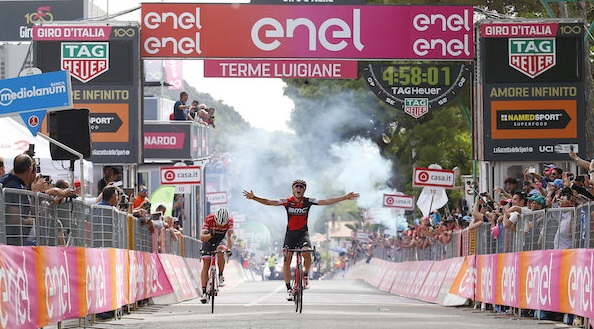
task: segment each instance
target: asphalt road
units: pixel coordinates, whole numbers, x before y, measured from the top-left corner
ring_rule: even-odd
[[[303,313],[296,313],[294,304],[285,300],[286,294],[283,281],[268,281],[248,282],[223,287],[215,302],[215,313],[211,314],[210,304],[203,305],[196,299],[173,305],[148,305],[124,316],[119,320],[100,320],[91,328],[160,328],[164,329],[195,328],[306,328],[310,329],[351,328],[482,328],[496,329],[502,328],[531,328],[546,329],[559,327],[560,323],[529,318],[520,318],[510,315],[497,315],[490,311],[480,311],[469,306],[455,307],[445,307],[396,296],[376,289],[361,281],[339,280],[311,282],[311,289],[305,291]]]

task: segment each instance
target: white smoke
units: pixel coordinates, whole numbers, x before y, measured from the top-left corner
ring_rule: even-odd
[[[289,197],[292,193],[291,184],[294,179],[302,179],[307,181],[306,196],[321,199],[340,196],[352,191],[361,194],[357,203],[360,208],[382,208],[383,194],[395,192],[385,187],[392,174],[391,162],[381,156],[378,146],[369,139],[359,138],[344,142],[336,142],[341,139],[335,135],[346,125],[353,127],[367,124],[360,113],[352,109],[356,95],[350,93],[328,97],[323,105],[312,102],[310,109],[321,109],[311,113],[310,121],[319,125],[306,132],[287,133],[279,132],[272,133],[260,130],[253,130],[247,133],[236,135],[232,142],[234,147],[232,151],[239,174],[234,182],[236,186],[231,206],[251,218],[267,223],[274,235],[283,234],[287,223],[286,213],[283,207],[275,207],[265,206],[253,201],[244,199],[240,192],[244,190],[252,190],[256,196],[271,199]],[[376,220],[391,228],[395,225],[394,213],[387,211],[379,211]],[[315,206],[310,213],[310,231],[314,226],[314,222],[322,216],[324,211]],[[304,137],[304,133],[311,134]]]

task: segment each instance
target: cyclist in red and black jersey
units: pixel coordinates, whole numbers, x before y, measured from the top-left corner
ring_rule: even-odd
[[[202,252],[221,251],[226,251],[229,256],[233,245],[234,222],[226,208],[220,208],[215,214],[211,214],[206,217],[201,232],[200,239],[202,242]],[[208,271],[210,264],[210,255],[203,255],[202,260],[203,266],[201,274],[202,292],[201,301],[203,304],[207,302],[206,289],[208,278]],[[217,262],[219,271],[219,286],[224,286],[225,282],[223,274],[225,267],[225,260],[223,254],[217,254],[218,258]]]
[[[311,243],[309,237],[307,222],[310,209],[312,205],[330,205],[347,200],[353,200],[359,197],[358,193],[351,192],[343,196],[317,200],[316,198],[305,197],[304,194],[307,186],[305,181],[301,180],[295,180],[292,184],[293,195],[287,198],[274,200],[254,196],[253,191],[243,190],[244,196],[248,199],[254,200],[262,204],[272,206],[284,206],[287,213],[288,223],[284,243],[284,247],[292,249],[304,247],[307,248],[311,247]],[[283,267],[283,272],[284,278],[289,294],[288,300],[292,300],[291,287],[290,283],[291,277],[290,264],[294,253],[290,252],[285,255]],[[304,253],[304,288],[308,289],[308,276],[310,268],[312,262],[310,253]]]

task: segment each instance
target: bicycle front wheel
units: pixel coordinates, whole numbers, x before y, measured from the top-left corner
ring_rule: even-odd
[[[216,270],[212,270],[210,279],[211,281],[210,291],[211,313],[214,313],[215,298],[217,286],[216,275]]]
[[[295,311],[300,313],[302,312],[303,300],[303,269],[299,266],[296,271],[295,294],[294,298],[296,307]]]

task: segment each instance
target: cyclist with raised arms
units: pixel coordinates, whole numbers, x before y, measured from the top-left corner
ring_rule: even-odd
[[[307,186],[305,180],[295,180],[292,184],[293,195],[287,198],[274,200],[258,197],[254,195],[253,191],[244,190],[243,195],[248,199],[254,200],[262,204],[272,206],[284,206],[287,212],[288,222],[283,246],[290,249],[301,248],[309,249],[311,246],[307,223],[309,211],[312,205],[330,205],[347,200],[353,200],[359,197],[358,193],[351,192],[343,196],[326,199],[318,199],[304,196],[305,191]],[[290,266],[293,254],[294,253],[290,252],[285,255],[283,266],[283,271],[284,279],[289,295],[287,300],[291,301],[293,297],[291,293],[291,277]],[[308,277],[312,261],[311,257],[311,253],[304,253],[304,288],[307,289],[309,284]]]
[[[214,214],[210,214],[205,218],[200,237],[202,244],[201,252],[222,251],[226,251],[229,256],[233,245],[233,235],[234,231],[233,226],[234,224],[233,219],[226,208],[221,208]],[[201,299],[201,303],[205,304],[207,300],[206,288],[208,281],[208,272],[210,265],[210,259],[211,255],[203,254],[202,259],[203,267],[201,273],[202,294]],[[218,259],[217,261],[219,273],[219,285],[221,288],[225,284],[223,273],[225,266],[225,259],[223,254],[217,254]]]

